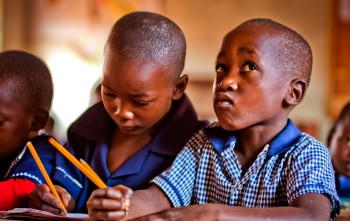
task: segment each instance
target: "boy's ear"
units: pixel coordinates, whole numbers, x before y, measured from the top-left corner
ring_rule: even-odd
[[[33,114],[33,116],[31,124],[31,130],[34,131],[39,131],[39,130],[44,128],[46,125],[48,121],[49,117],[49,112],[47,110],[42,109],[35,111]]]
[[[175,84],[172,98],[173,100],[177,100],[181,98],[184,93],[185,90],[187,86],[188,80],[188,76],[186,75],[184,75],[180,77],[179,78]]]
[[[288,92],[285,98],[285,102],[289,105],[290,105],[294,106],[299,104],[300,103],[301,103],[305,96],[307,88],[307,84],[305,80],[301,79],[295,79],[290,83],[289,87]]]

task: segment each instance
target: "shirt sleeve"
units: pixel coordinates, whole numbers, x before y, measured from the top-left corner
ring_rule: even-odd
[[[0,210],[4,210],[4,211],[16,208],[23,207],[27,207],[28,198],[29,194],[33,191],[36,185],[35,183],[27,179],[11,179],[4,181],[0,182],[1,195],[0,206]]]
[[[51,176],[53,183],[61,186],[67,190],[75,200],[76,200],[79,194],[80,194],[83,187],[81,183],[82,183],[83,175],[75,166],[74,164],[73,164],[64,156],[58,151],[57,150],[55,157],[55,165],[56,165]],[[69,147],[67,149],[70,151]]]
[[[16,164],[11,172],[9,177],[17,179],[21,178],[22,179],[27,179],[37,184],[41,184],[45,182],[44,178],[38,166],[30,152],[28,148],[26,148],[24,154],[17,164]],[[47,173],[51,175],[54,167],[53,162],[54,162],[56,149],[52,145],[48,143],[48,136],[38,136],[32,140],[33,146],[34,146]]]
[[[159,186],[167,196],[170,200],[174,208],[175,207],[186,206],[190,204],[192,197],[195,183],[196,173],[198,165],[198,149],[200,142],[199,134],[195,134],[190,140],[185,146],[185,147],[178,155],[170,168],[169,168],[158,176],[154,178],[151,182]]]
[[[331,161],[331,158],[328,149],[324,145],[317,141],[309,142],[306,146],[304,150],[300,152],[296,157],[295,155],[295,160],[291,166],[291,172],[288,180],[287,187],[287,191],[289,195],[288,199],[290,204],[298,197],[304,194],[311,193],[315,193],[324,194],[328,196],[331,202],[331,219],[337,216],[340,212],[340,205],[338,196],[336,190],[335,185],[335,181],[334,172]]]

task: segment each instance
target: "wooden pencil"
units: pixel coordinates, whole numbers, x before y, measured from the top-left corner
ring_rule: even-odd
[[[41,172],[52,193],[61,203],[61,207],[60,207],[62,211],[66,211],[66,210],[63,203],[58,194],[50,178],[37,153],[32,143],[30,142],[28,142],[27,145],[33,157]]]
[[[64,147],[54,139],[53,138],[49,138],[49,142],[60,152],[71,162],[83,173],[97,186],[100,188],[107,188],[107,185],[98,177],[96,173],[94,174],[82,164]]]

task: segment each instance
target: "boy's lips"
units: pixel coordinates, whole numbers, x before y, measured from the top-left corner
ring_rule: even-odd
[[[118,127],[123,130],[134,130],[134,129],[138,127],[134,125],[123,124],[125,125],[121,124],[118,124]]]
[[[232,100],[227,94],[223,93],[219,93],[215,95],[214,102],[215,104],[224,105],[233,105],[234,102]]]

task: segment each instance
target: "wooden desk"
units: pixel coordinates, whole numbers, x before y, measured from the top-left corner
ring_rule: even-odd
[[[336,220],[337,221],[349,221],[350,219],[350,209],[342,209],[341,213]]]

